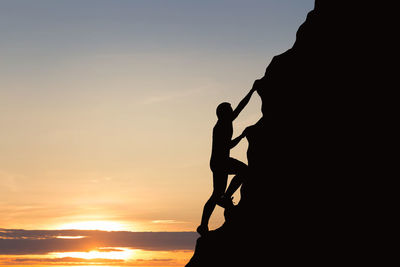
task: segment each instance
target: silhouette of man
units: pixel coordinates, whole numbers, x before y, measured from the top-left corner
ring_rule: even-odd
[[[200,226],[197,228],[197,232],[201,235],[208,232],[208,223],[214,209],[217,204],[225,208],[233,205],[231,197],[236,190],[240,187],[247,169],[247,165],[240,161],[230,157],[230,150],[238,144],[245,135],[246,131],[234,139],[232,141],[233,129],[232,122],[237,118],[240,113],[248,103],[252,95],[257,88],[259,83],[257,79],[250,91],[241,101],[235,110],[233,110],[230,104],[226,102],[222,103],[218,106],[216,111],[218,120],[213,129],[212,152],[210,162],[210,167],[213,173],[213,191],[211,196],[205,204],[204,207]],[[225,191],[229,174],[235,174],[226,192]]]

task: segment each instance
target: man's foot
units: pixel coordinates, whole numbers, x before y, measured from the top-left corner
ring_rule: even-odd
[[[225,209],[228,208],[232,207],[234,206],[233,201],[233,197],[227,198],[229,197],[223,196],[222,196],[217,203],[217,205],[218,205]]]
[[[208,226],[201,225],[197,228],[197,232],[202,236],[207,233],[209,232]]]

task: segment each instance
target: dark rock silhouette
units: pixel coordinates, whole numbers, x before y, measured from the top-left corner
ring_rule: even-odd
[[[356,23],[342,1],[316,1],[315,6],[298,30],[293,47],[282,54],[274,57],[260,82],[262,87],[257,91],[262,99],[263,118],[255,125],[249,128],[248,138],[248,177],[243,183],[241,190],[241,200],[238,205],[225,211],[226,221],[222,227],[201,237],[197,241],[195,253],[187,266],[289,266],[294,263],[303,263],[309,266],[324,266],[334,263],[343,263],[357,258],[360,243],[366,240],[364,221],[369,219],[366,210],[372,207],[364,197],[369,193],[363,189],[368,182],[367,176],[377,171],[371,163],[376,159],[375,150],[369,143],[374,131],[370,126],[376,119],[367,100],[372,98],[365,89],[365,77],[360,76],[362,62],[357,52]]]

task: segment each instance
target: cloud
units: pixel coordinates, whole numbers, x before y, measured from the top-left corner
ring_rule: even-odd
[[[165,258],[159,259],[155,258],[151,259],[139,259],[131,260],[127,261],[119,259],[105,259],[101,258],[91,259],[85,259],[72,257],[52,258],[37,258],[28,257],[24,258],[0,258],[0,265],[27,265],[31,266],[38,265],[42,266],[44,265],[57,266],[61,265],[76,266],[86,265],[115,266],[153,266],[165,263],[174,263],[177,259]]]
[[[54,252],[87,252],[107,247],[122,247],[155,251],[165,251],[188,250],[194,249],[195,241],[198,236],[195,232],[140,232],[118,231],[106,232],[108,231],[84,230],[32,230],[0,229],[0,255],[42,255]],[[58,238],[61,236],[67,236],[69,237],[78,236],[82,238]]]
[[[124,262],[124,260],[116,259],[105,259],[101,258],[95,259],[86,259],[70,257],[64,257],[60,258],[18,258],[10,259],[9,261],[13,263],[24,263],[24,264],[28,263],[32,264],[37,263],[37,264],[48,263],[90,263],[92,264],[97,263],[105,264],[103,263],[120,263]]]

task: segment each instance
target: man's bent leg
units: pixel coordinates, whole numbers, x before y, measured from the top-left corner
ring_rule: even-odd
[[[243,176],[242,174],[238,174],[233,177],[229,186],[226,192],[224,197],[228,198],[228,199],[232,197],[232,196],[239,188],[243,182]]]
[[[229,161],[229,174],[236,174],[233,178],[223,198],[230,199],[232,196],[237,190],[241,185],[243,183],[243,179],[245,178],[247,170],[247,165],[240,161],[232,158],[230,158]]]

